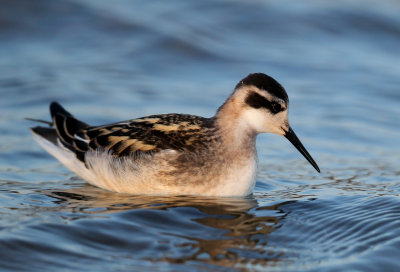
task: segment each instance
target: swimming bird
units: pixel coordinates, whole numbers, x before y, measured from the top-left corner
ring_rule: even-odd
[[[110,191],[134,194],[167,195],[247,196],[253,192],[257,165],[256,136],[261,133],[274,133],[286,137],[311,164],[320,173],[319,167],[297,137],[288,122],[288,96],[284,88],[273,78],[263,73],[253,73],[241,80],[235,87],[233,92],[211,118],[175,113],[148,116],[101,126],[91,126],[77,119],[56,102],[51,103],[50,110],[52,121],[48,123],[49,127],[38,126],[31,128],[35,139],[43,148],[76,174],[91,184]]]

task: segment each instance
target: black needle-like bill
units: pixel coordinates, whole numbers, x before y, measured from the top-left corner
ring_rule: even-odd
[[[293,128],[289,128],[289,131],[284,135],[297,149],[308,161],[319,173],[320,171],[320,170],[318,166],[314,160],[305,148],[292,129]]]

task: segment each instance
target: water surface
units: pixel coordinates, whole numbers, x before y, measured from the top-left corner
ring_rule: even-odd
[[[0,1],[0,250],[0,270],[63,271],[266,271],[398,271],[400,251],[400,90],[400,4],[396,1],[248,1],[244,3],[237,1],[101,1],[95,0],[35,1]],[[258,139],[259,167],[254,195],[244,198],[229,198],[132,196],[108,192],[88,185],[65,168],[33,142],[28,127],[32,125],[24,117],[48,119],[48,104],[56,99],[79,118],[91,124],[99,124],[159,113],[173,112],[212,116],[239,80],[251,72],[264,72],[276,78],[289,92],[291,125],[321,168],[321,174],[317,173],[285,139],[275,135],[260,135]]]

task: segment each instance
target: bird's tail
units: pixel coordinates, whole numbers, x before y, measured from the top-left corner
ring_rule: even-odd
[[[56,102],[52,102],[50,105],[50,113],[52,120],[52,122],[37,119],[27,118],[29,120],[44,123],[51,127],[46,127],[38,126],[31,128],[33,133],[56,145],[60,144],[64,147],[75,153],[78,158],[82,161],[84,160],[84,153],[87,149],[87,143],[82,141],[75,138],[76,133],[90,126],[89,125],[77,119],[70,113],[63,108],[60,104]]]

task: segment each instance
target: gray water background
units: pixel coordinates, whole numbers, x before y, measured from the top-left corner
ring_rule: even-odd
[[[51,271],[381,271],[400,271],[400,32],[400,2],[388,0],[380,1],[130,1],[68,0],[60,1],[0,0],[0,270]],[[264,72],[276,78],[286,89],[290,97],[290,119],[292,127],[323,170],[318,174],[286,139],[271,134],[258,136],[259,167],[254,195],[244,199],[227,198],[131,196],[108,192],[88,185],[65,168],[33,142],[28,128],[33,125],[23,117],[49,119],[48,104],[54,100],[59,101],[77,117],[93,125],[113,122],[152,114],[173,112],[212,116],[239,80],[251,72]]]

